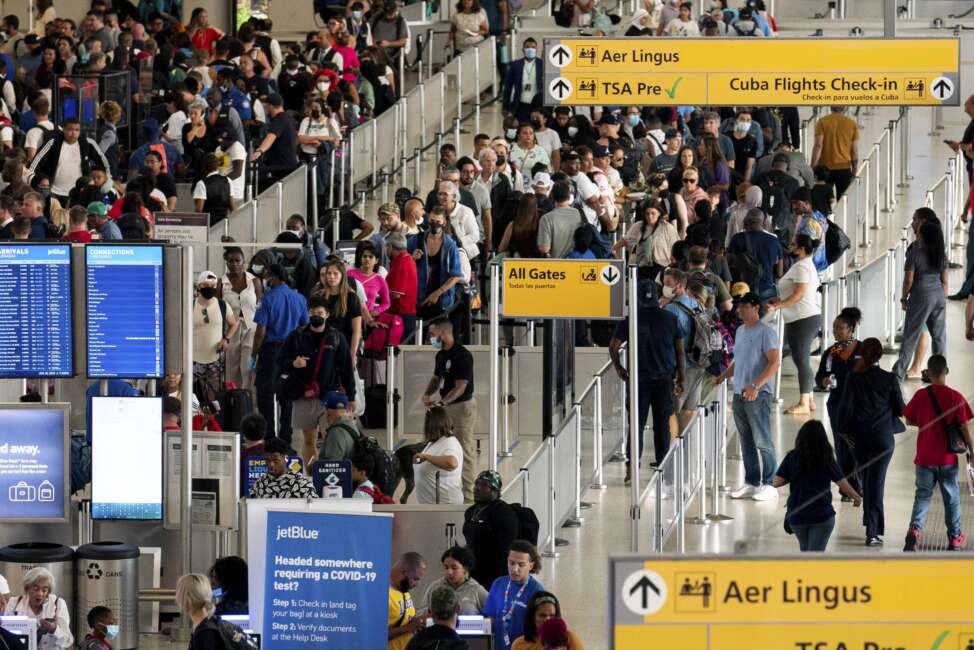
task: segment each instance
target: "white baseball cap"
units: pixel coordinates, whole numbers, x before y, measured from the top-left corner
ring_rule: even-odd
[[[218,279],[217,275],[211,271],[207,270],[200,273],[197,278],[196,284],[200,285],[207,282],[216,282]]]
[[[533,177],[531,186],[547,190],[551,188],[553,185],[550,174],[546,172],[538,172]]]

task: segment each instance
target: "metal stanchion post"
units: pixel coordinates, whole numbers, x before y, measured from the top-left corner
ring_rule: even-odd
[[[779,362],[775,377],[774,402],[778,404],[782,403],[781,392],[782,363]],[[777,310],[775,316],[775,324],[778,341],[780,347],[784,339],[784,327],[783,316],[781,310]]]
[[[319,225],[317,172],[318,158],[317,154],[313,154],[310,159],[307,169],[310,179],[309,185],[311,190],[310,192],[311,204],[309,232],[314,233],[317,231]]]
[[[499,403],[498,385],[499,323],[500,295],[500,267],[496,264],[492,264],[490,268],[490,375],[491,381],[489,393],[490,402],[489,421],[489,460],[488,465],[491,470],[497,470],[497,446],[498,424],[497,419]],[[552,548],[554,536],[552,533]]]
[[[638,549],[638,533],[639,515],[640,465],[639,440],[642,434],[638,429],[638,356],[637,352],[638,330],[637,324],[638,316],[638,281],[637,268],[632,265],[629,269],[628,302],[629,306],[628,339],[627,351],[628,355],[628,400],[629,404],[628,417],[630,484],[630,509],[631,525],[630,550],[635,553]],[[657,496],[658,503],[662,496],[662,485]],[[657,509],[657,516],[661,510]]]
[[[347,184],[348,191],[347,194],[347,199],[343,199],[350,207],[354,202],[354,186],[356,182],[355,171],[355,132],[351,131],[346,148],[347,156],[347,165],[343,162],[342,166],[343,176],[346,169],[348,177]]]
[[[258,213],[258,199],[256,195],[250,202],[251,208],[251,233],[252,241],[257,241]]]
[[[462,90],[463,72],[463,64],[462,55],[456,59],[457,63],[456,68],[457,72],[456,85],[456,109],[457,115],[456,120],[461,120],[463,117],[463,106],[462,102],[463,96]],[[456,143],[459,145],[459,134],[458,132]]]
[[[329,184],[328,191],[329,198],[328,203],[329,208],[333,211],[337,204],[337,198],[335,192],[335,185],[336,163],[337,154],[336,151],[337,147],[332,147],[330,154]]]
[[[461,117],[456,117],[453,121],[453,131],[454,141],[459,147],[461,132]]]
[[[603,452],[603,438],[602,379],[601,375],[595,377],[594,397],[595,401],[594,410],[593,426],[594,434],[594,444],[593,442],[595,464],[594,468],[594,478],[593,483],[589,487],[593,489],[604,489],[608,486],[604,483],[602,466]]]
[[[371,122],[371,143],[372,147],[371,156],[371,167],[372,171],[371,178],[371,183],[373,186],[378,183],[378,173],[379,173],[377,160],[378,152],[378,141],[377,126],[378,120],[374,119]],[[374,190],[372,194],[374,195]]]
[[[499,457],[508,457],[512,456],[510,449],[509,431],[510,425],[510,406],[511,402],[510,387],[510,354],[512,350],[508,345],[500,349],[501,359],[501,398],[503,443],[498,451]]]
[[[889,299],[886,300],[886,319],[889,323],[885,345],[885,352],[893,352],[897,350],[896,342],[897,324],[897,310],[899,307],[899,303],[895,298],[897,289],[896,284],[896,249],[895,247],[888,250],[889,261],[886,268]]]
[[[548,540],[547,549],[542,552],[542,556],[550,558],[556,558],[560,555],[556,550],[557,543],[556,539],[555,530],[556,523],[554,514],[556,509],[555,477],[557,468],[554,461],[556,445],[561,441],[560,436],[556,436],[548,439],[547,444],[551,444],[552,446],[548,455],[548,471],[549,483],[546,487],[547,491],[549,513],[548,514]]]
[[[720,513],[720,501],[719,496],[721,491],[722,479],[720,472],[722,451],[727,431],[722,432],[721,429],[726,427],[726,380],[721,386],[721,399],[719,409],[719,417],[715,418],[710,433],[712,439],[711,454],[711,495],[710,512],[706,517],[708,521],[717,523],[730,521],[734,518]]]
[[[582,416],[581,403],[575,404],[575,439],[576,445],[575,454],[576,462],[572,462],[572,468],[574,472],[575,480],[574,508],[573,517],[563,525],[566,527],[580,527],[584,520],[581,514],[582,505],[581,466],[580,462],[581,456]],[[591,507],[590,503],[585,506]],[[569,524],[574,521],[574,525]]]
[[[344,141],[338,146],[338,152],[336,155],[338,166],[337,172],[339,181],[338,201],[338,205],[340,208],[345,196],[345,175],[344,171],[345,151]]]
[[[872,230],[882,230],[883,228],[879,221],[880,201],[880,180],[882,167],[880,163],[881,147],[878,143],[874,146],[875,156],[875,164],[870,163],[873,176],[873,202],[870,210],[873,217]]]
[[[499,95],[498,88],[498,71],[497,48],[496,36],[492,36],[489,40],[491,49],[492,59],[491,73],[492,75],[492,97],[496,97]]]
[[[856,219],[861,220],[860,248],[870,248],[872,244],[869,238],[868,213],[869,209],[869,200],[868,191],[869,185],[867,176],[866,182],[862,182],[860,178],[856,178],[857,184],[857,193],[864,190],[865,212],[860,212]],[[868,175],[870,167],[868,159],[865,164],[865,170]]]
[[[901,109],[900,123],[898,127],[900,138],[900,181],[898,185],[901,189],[909,187],[909,181],[914,178],[909,174],[910,152],[910,110],[908,106]]]
[[[474,75],[475,79],[474,106],[474,133],[480,133],[481,123],[480,88],[480,59],[477,50],[473,50],[474,60]]]
[[[386,396],[386,449],[393,450],[395,443],[394,437],[395,425],[396,369],[398,350],[394,346],[388,345],[386,348],[386,381],[387,385]]]
[[[421,177],[421,172],[422,152],[420,148],[414,148],[414,192],[418,193],[420,191]]]
[[[685,496],[686,492],[684,483],[686,479],[685,470],[686,438],[681,436],[676,443],[676,453],[674,457],[676,464],[674,474],[673,496],[675,508],[677,541],[677,553],[685,553]]]
[[[184,381],[182,385],[181,436],[180,512],[180,543],[181,559],[180,568],[183,575],[192,572],[192,548],[193,544],[192,509],[193,446],[192,405],[193,394],[191,381]],[[182,273],[181,302],[186,307],[190,307],[194,300],[193,273],[194,269],[193,250],[192,246],[184,245],[182,249]],[[193,308],[184,308],[183,315],[182,364],[184,373],[191,373],[193,365]],[[188,629],[188,619],[182,627]]]
[[[698,416],[695,422],[694,433],[698,441],[697,446],[697,461],[699,469],[698,474],[700,478],[700,493],[697,498],[699,511],[697,516],[687,518],[686,523],[693,525],[705,525],[709,523],[706,517],[706,479],[705,462],[706,430],[704,414],[709,413],[711,417],[705,420],[712,423],[716,428],[716,401],[711,404],[709,411],[705,406],[698,409]],[[716,471],[714,471],[714,486],[716,490]]]
[[[426,112],[426,84],[422,83],[420,85],[420,117],[421,121],[420,138],[420,149],[424,149],[427,145],[427,136],[428,124]]]
[[[823,349],[829,348],[830,343],[832,316],[829,302],[830,296],[830,282],[822,283],[822,345]]]

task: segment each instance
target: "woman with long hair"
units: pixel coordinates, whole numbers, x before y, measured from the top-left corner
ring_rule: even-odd
[[[545,650],[539,635],[539,630],[546,621],[553,618],[562,618],[560,603],[554,594],[546,591],[541,591],[536,593],[528,604],[525,619],[523,635],[515,640],[512,646],[512,650]],[[567,643],[565,647],[569,650],[584,650],[584,646],[580,638],[572,630],[567,630]]]
[[[370,322],[389,308],[391,301],[388,286],[384,277],[377,272],[378,264],[378,252],[374,243],[370,240],[363,240],[356,245],[354,268],[349,268],[346,275],[361,284],[366,296],[366,302],[363,317],[368,313]]]
[[[540,220],[537,204],[537,195],[533,193],[519,194],[515,215],[513,219],[506,227],[498,250],[500,252],[507,252],[516,257],[525,258],[541,257],[537,249],[537,237]]]
[[[467,546],[451,546],[441,556],[441,560],[444,576],[431,584],[428,588],[419,611],[429,611],[431,596],[436,589],[442,586],[447,586],[453,589],[457,595],[460,614],[470,614],[479,615],[482,610],[487,597],[487,590],[469,574],[476,565],[476,559],[472,551]]]
[[[213,602],[213,594],[209,577],[199,574],[188,574],[179,578],[176,585],[175,598],[181,614],[190,619],[192,630],[192,634],[189,646],[195,650],[219,650],[226,647],[226,642],[217,620],[214,615],[215,609]]]
[[[851,499],[857,507],[863,501],[858,493],[847,481],[837,463],[824,426],[819,420],[810,420],[801,427],[797,435],[794,449],[788,452],[776,472],[773,482],[775,488],[790,485],[785,518],[786,526],[792,530],[798,539],[801,552],[824,552],[835,525],[835,512],[832,506],[831,482],[838,484],[840,491]]]
[[[721,191],[720,212],[723,213],[729,205],[729,193],[731,181],[730,167],[727,163],[721,150],[717,138],[711,134],[704,134],[698,139],[697,148],[700,159],[699,168],[705,169],[708,174],[713,180],[712,184],[708,184],[705,189],[709,189],[712,185],[716,185]]]
[[[627,230],[624,236],[613,247],[613,254],[619,254],[624,248],[634,263],[638,266],[651,268],[651,277],[655,277],[669,264],[673,244],[680,239],[679,233],[673,223],[663,218],[663,207],[660,201],[652,197],[642,202],[637,209],[638,218]]]
[[[838,462],[843,474],[858,492],[859,486],[858,473],[854,454],[845,437],[840,434],[841,428],[838,416],[838,410],[848,377],[861,355],[861,344],[855,337],[855,331],[862,318],[862,312],[854,307],[845,307],[831,324],[835,343],[823,352],[815,379],[818,386],[829,393],[826,404]],[[843,502],[849,498],[843,495]]]
[[[44,38],[46,35],[46,25],[57,18],[58,13],[54,6],[53,0],[35,0],[35,8],[36,14],[32,33],[38,36],[38,38]],[[12,79],[13,71],[8,70],[8,73]]]
[[[353,369],[357,363],[357,355],[362,338],[362,310],[361,303],[354,289],[349,285],[344,262],[333,258],[319,269],[319,282],[312,291],[312,296],[319,295],[326,299],[328,315],[328,325],[335,328],[345,336],[351,352]]]
[[[530,186],[533,175],[532,170],[539,164],[550,167],[551,161],[547,151],[537,141],[533,125],[529,123],[522,123],[516,129],[516,140],[511,148],[509,158],[515,169],[520,172],[525,181],[525,187]]]
[[[417,502],[423,504],[460,504],[464,503],[461,476],[461,470],[463,463],[463,451],[460,443],[454,435],[453,426],[446,410],[442,407],[431,407],[425,416],[425,438],[426,446],[413,457]]]
[[[705,168],[701,166],[702,161],[697,151],[697,149],[691,146],[684,146],[678,153],[676,162],[674,166],[668,174],[667,178],[669,191],[675,193],[680,193],[683,188],[683,175],[685,170],[689,168],[695,168],[699,176],[699,186],[704,190],[709,187],[713,180]],[[691,209],[688,206],[687,211]]]
[[[206,9],[202,7],[197,7],[192,11],[190,21],[186,28],[194,49],[201,50],[208,54],[212,54],[213,48],[213,44],[224,36],[223,32],[209,25],[208,14]]]
[[[883,345],[877,338],[868,338],[861,344],[861,356],[847,380],[838,411],[839,435],[845,436],[853,449],[859,469],[864,506],[863,517],[866,530],[866,546],[882,546],[885,530],[884,507],[883,502],[886,474],[895,445],[893,435],[905,430],[901,417],[905,408],[898,379],[893,373],[884,370],[877,365],[883,354]]]
[[[482,9],[479,0],[459,0],[456,4],[456,12],[452,18],[447,40],[447,48],[452,47],[455,54],[460,54],[481,41],[487,36],[489,29],[488,17],[486,11]]]
[[[943,232],[939,225],[927,221],[919,227],[916,243],[907,249],[901,304],[906,313],[899,356],[891,371],[901,380],[905,377],[919,339],[925,325],[930,334],[933,354],[946,354],[946,338],[945,312],[947,292],[947,274],[948,264]]]

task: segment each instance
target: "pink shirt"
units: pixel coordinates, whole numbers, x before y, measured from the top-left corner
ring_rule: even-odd
[[[333,49],[341,55],[343,60],[343,65],[342,78],[349,83],[355,83],[357,76],[356,72],[349,70],[352,69],[357,70],[360,66],[360,62],[354,48],[345,46],[333,45]]]
[[[350,268],[347,273],[348,276],[358,281],[362,284],[366,297],[366,306],[371,313],[376,316],[386,311],[391,304],[389,289],[385,279],[377,273],[367,276],[356,268]]]

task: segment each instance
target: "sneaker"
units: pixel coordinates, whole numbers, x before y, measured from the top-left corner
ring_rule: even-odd
[[[881,537],[876,536],[871,537],[867,537],[865,545],[871,547],[882,546],[884,542]]]
[[[752,499],[756,501],[768,501],[778,499],[778,492],[772,485],[764,485],[754,490],[751,496]]]
[[[962,532],[955,537],[952,537],[949,541],[949,550],[953,551],[957,551],[961,550],[965,547],[967,542],[967,536]]]
[[[756,489],[754,486],[749,485],[745,484],[745,485],[735,490],[730,493],[730,498],[735,499],[743,499],[750,498],[754,493]]]
[[[904,552],[913,552],[918,550],[919,541],[922,535],[922,531],[917,528],[910,528],[906,536],[904,548]]]

